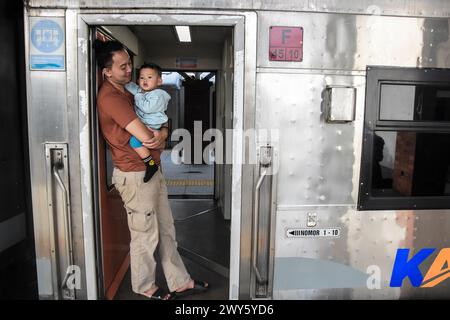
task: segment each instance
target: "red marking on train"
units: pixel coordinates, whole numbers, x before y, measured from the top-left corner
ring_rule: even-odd
[[[269,61],[294,61],[301,62],[303,59],[303,27],[279,27],[271,26],[269,34]]]

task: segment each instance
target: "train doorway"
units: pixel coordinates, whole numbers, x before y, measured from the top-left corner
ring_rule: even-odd
[[[209,25],[193,24],[189,26],[192,37],[192,44],[182,43],[175,33],[175,24],[159,25],[145,24],[133,25],[116,23],[96,25],[85,24],[81,31],[86,31],[91,41],[95,39],[116,39],[125,45],[132,56],[136,79],[137,68],[145,62],[154,62],[163,68],[163,89],[172,96],[167,111],[171,135],[167,147],[162,156],[162,169],[167,181],[170,203],[174,217],[179,250],[192,277],[204,279],[212,284],[212,290],[200,299],[226,299],[232,296],[230,289],[239,272],[239,258],[230,256],[230,251],[239,250],[240,244],[239,230],[240,206],[233,206],[234,195],[241,187],[232,187],[235,176],[232,162],[225,159],[238,159],[240,155],[232,155],[241,142],[233,140],[233,116],[242,111],[243,73],[242,57],[236,54],[236,34],[239,46],[243,39],[242,28],[236,29],[236,23],[243,23],[239,17],[231,17],[227,23],[211,21]],[[141,297],[132,293],[129,266],[129,235],[124,208],[119,195],[111,181],[113,167],[109,150],[101,134],[96,114],[95,97],[101,82],[95,63],[95,51],[90,47],[90,70],[89,87],[91,94],[90,115],[92,120],[91,151],[94,156],[93,174],[94,216],[95,257],[96,269],[101,271],[97,276],[98,296],[110,299],[133,299]],[[211,129],[222,136],[223,144],[214,144],[218,137],[211,137]],[[157,271],[157,281],[164,282],[161,270]],[[221,159],[217,162],[217,151],[220,146]],[[192,144],[185,144],[188,136]],[[129,20],[125,14],[122,23]],[[186,16],[187,21],[193,17]]]

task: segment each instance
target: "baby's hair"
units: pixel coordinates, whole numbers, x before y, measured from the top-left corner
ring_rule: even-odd
[[[99,40],[95,40],[94,45],[95,52],[97,61],[98,67],[102,69],[111,67],[113,63],[113,53],[120,51],[125,50],[125,47],[118,41],[112,40],[114,41],[108,41],[104,42]]]
[[[160,66],[154,63],[145,63],[139,68],[138,72],[139,76],[142,69],[151,69],[156,71],[157,72],[159,77],[162,77],[162,70]]]

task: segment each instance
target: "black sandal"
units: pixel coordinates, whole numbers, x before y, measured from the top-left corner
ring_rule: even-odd
[[[208,290],[209,288],[209,284],[203,281],[195,280],[194,281],[194,287],[185,290],[180,292],[174,291],[169,293],[167,297],[168,300],[173,300],[177,298],[178,297],[184,297],[186,296],[204,292]]]
[[[142,295],[152,300],[167,300],[167,296],[171,297],[170,296],[170,294],[168,294],[163,290],[160,288],[158,288],[151,296],[144,293],[139,293]]]

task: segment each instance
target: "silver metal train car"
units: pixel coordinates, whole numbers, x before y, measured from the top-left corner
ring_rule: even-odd
[[[231,299],[374,299],[448,298],[450,282],[447,278],[450,242],[450,2],[444,0],[358,1],[303,0],[299,1],[196,1],[29,0],[25,2],[26,81],[32,197],[39,297],[54,299],[95,299],[114,296],[113,281],[126,266],[126,239],[119,243],[111,240],[122,231],[106,213],[120,205],[106,186],[105,152],[98,129],[95,102],[97,79],[92,41],[102,35],[121,40],[134,55],[135,65],[151,59],[168,71],[216,71],[216,110],[209,127],[231,132],[224,144],[230,147],[223,152],[231,162],[215,165],[215,197],[230,228],[228,291]],[[189,26],[195,33],[190,47],[173,46],[158,35],[175,26]],[[195,45],[195,36],[204,42]]]

